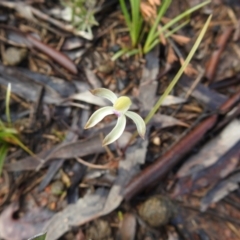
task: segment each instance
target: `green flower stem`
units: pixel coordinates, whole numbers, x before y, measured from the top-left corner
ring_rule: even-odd
[[[176,84],[187,66],[195,53],[203,38],[203,37],[205,34],[211,20],[212,16],[213,15],[210,15],[207,20],[198,37],[195,43],[186,59],[184,63],[175,76],[172,81],[167,88],[163,94],[159,99],[155,105],[149,113],[145,119],[145,123],[147,124],[151,119],[153,116],[157,111],[166,97],[167,97]]]

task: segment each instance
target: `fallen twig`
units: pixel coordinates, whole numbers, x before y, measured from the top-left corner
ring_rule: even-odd
[[[219,63],[220,57],[222,53],[226,46],[228,40],[231,35],[232,31],[233,31],[233,27],[228,27],[222,34],[219,38],[217,42],[217,48],[213,53],[210,59],[207,64],[206,69],[206,71],[205,75],[208,80],[213,81],[213,79],[215,75],[218,63]]]

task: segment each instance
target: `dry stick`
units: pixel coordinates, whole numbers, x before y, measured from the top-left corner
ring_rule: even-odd
[[[215,75],[217,66],[219,62],[220,58],[221,55],[226,46],[228,40],[231,35],[232,31],[233,31],[233,27],[228,27],[222,34],[219,38],[217,42],[217,50],[214,51],[210,59],[207,64],[206,68],[206,72],[205,74],[206,78],[212,82]]]
[[[78,71],[76,65],[65,55],[61,53],[47,45],[43,43],[34,37],[28,34],[27,33],[26,37],[32,45],[32,46],[41,51],[53,59],[72,73],[76,75]]]
[[[238,73],[232,77],[228,77],[222,80],[216,82],[210,83],[208,87],[211,89],[216,89],[214,90],[225,88],[230,86],[235,85],[238,83],[240,83],[240,73]]]
[[[87,162],[80,158],[76,157],[75,157],[77,161],[85,166],[90,167],[88,168],[99,169],[113,169],[118,168],[118,162],[111,162],[104,165],[98,165]]]
[[[22,32],[16,28],[14,27],[2,25],[0,25],[0,27],[8,29],[13,31],[18,34],[19,34],[20,37],[24,38],[26,46],[29,48],[34,48],[41,51],[48,56],[54,60],[60,65],[66,69],[70,72],[74,74],[78,74],[78,70],[76,66],[72,60],[69,57],[53,48],[40,41],[36,38],[28,34]],[[2,40],[1,38],[0,41]]]
[[[200,69],[199,72],[198,76],[196,78],[193,82],[193,83],[185,95],[185,99],[188,99],[189,97],[195,89],[199,83],[202,79],[205,73],[206,72],[202,69]]]
[[[240,90],[238,90],[231,98],[224,103],[223,104],[220,109],[220,113],[222,114],[226,114],[229,110],[230,109],[238,102],[240,101]]]
[[[163,179],[170,170],[179,163],[183,156],[186,154],[200,141],[207,131],[211,129],[216,123],[218,118],[218,114],[214,114],[206,119],[185,136],[161,157],[156,160],[153,164],[146,168],[129,183],[125,189],[123,193],[125,199],[129,200],[135,195],[145,189],[149,186]],[[220,108],[220,112],[222,111],[225,113],[230,110],[239,99],[240,97],[240,91],[234,95],[223,104]],[[226,106],[229,106],[228,110]]]

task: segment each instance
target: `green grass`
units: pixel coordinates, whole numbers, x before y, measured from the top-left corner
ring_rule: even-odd
[[[34,157],[34,153],[28,148],[23,144],[19,138],[19,134],[17,130],[11,126],[10,107],[11,86],[10,84],[9,84],[7,89],[5,102],[6,102],[5,108],[5,112],[7,120],[7,122],[5,125],[0,119],[0,175],[1,175],[4,162],[8,151],[11,145],[15,145],[20,147],[25,151]]]
[[[131,39],[132,46],[133,48],[137,47],[138,42],[142,28],[143,22],[143,18],[140,11],[140,0],[130,0],[131,10],[131,16],[130,13],[128,11],[125,0],[118,0],[120,1],[120,5],[126,22],[127,27],[128,27]]]
[[[165,37],[170,37],[174,33],[187,24],[190,20],[186,20],[178,25],[174,27],[174,25],[185,18],[189,18],[189,15],[195,11],[210,3],[210,0],[205,1],[187,10],[182,13],[174,18],[169,22],[163,26],[162,25],[159,31],[158,27],[162,18],[165,14],[169,7],[172,1],[170,0],[163,0],[158,10],[157,16],[153,24],[149,28],[149,32],[145,31],[147,24],[144,20],[141,14],[140,8],[140,4],[141,0],[130,0],[131,11],[129,11],[127,7],[126,0],[119,0],[121,8],[129,33],[131,41],[131,48],[125,47],[114,55],[111,59],[114,61],[123,55],[130,56],[141,52],[141,53],[145,54],[152,50],[156,45],[160,43],[160,34],[164,34]]]

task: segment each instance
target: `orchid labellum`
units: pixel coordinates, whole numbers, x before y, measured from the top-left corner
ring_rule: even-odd
[[[85,126],[85,129],[90,128],[94,126],[102,120],[106,116],[111,114],[115,114],[118,118],[116,125],[108,135],[104,138],[103,142],[103,146],[111,143],[117,140],[122,134],[125,128],[126,124],[126,116],[133,120],[133,121],[136,125],[139,134],[143,139],[146,131],[146,126],[144,120],[136,113],[128,110],[130,107],[132,103],[129,97],[125,96],[122,96],[118,98],[113,92],[107,89],[103,88],[99,88],[91,91],[92,94],[96,96],[105,98],[112,102],[113,106],[109,106],[103,107],[94,112],[88,121]]]

